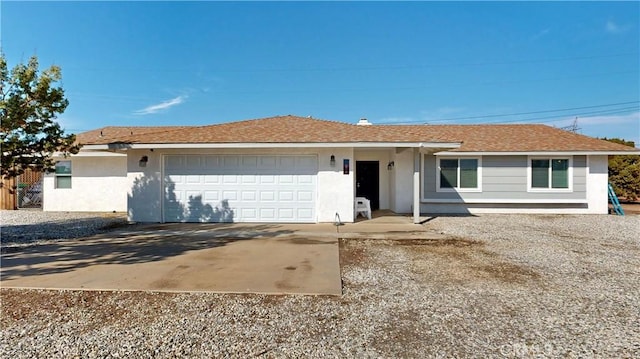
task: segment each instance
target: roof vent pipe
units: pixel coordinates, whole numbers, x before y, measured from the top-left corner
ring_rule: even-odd
[[[364,126],[369,126],[373,124],[371,123],[365,118],[361,118],[357,124],[357,125]]]

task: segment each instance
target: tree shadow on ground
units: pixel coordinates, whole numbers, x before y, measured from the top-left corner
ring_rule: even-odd
[[[281,236],[294,233],[279,225],[265,224],[242,225],[238,224],[173,224],[133,225],[127,229],[76,240],[62,241],[44,245],[26,247],[13,251],[5,251],[1,257],[1,278],[7,280],[22,277],[62,273],[97,265],[117,264],[126,265],[160,261],[192,251],[220,247],[238,241]]]
[[[31,243],[44,240],[67,239],[81,238],[95,234],[96,231],[101,232],[106,232],[127,226],[127,222],[126,218],[123,214],[115,215],[80,218],[75,218],[62,220],[19,225],[2,225],[1,229],[0,242],[4,245],[18,243]]]

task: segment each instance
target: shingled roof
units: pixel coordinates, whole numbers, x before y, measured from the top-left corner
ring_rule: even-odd
[[[638,152],[637,149],[601,140],[540,124],[478,125],[381,125],[361,126],[340,122],[288,115],[203,126],[116,127],[106,127],[79,134],[77,138],[78,142],[85,145],[103,145],[116,143],[137,144],[178,144],[287,143],[432,143],[461,143],[461,147],[452,151],[465,152],[557,152],[580,151],[613,152]]]

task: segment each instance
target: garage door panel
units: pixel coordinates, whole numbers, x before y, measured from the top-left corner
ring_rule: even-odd
[[[298,201],[305,202],[313,202],[314,200],[313,192],[309,191],[298,191],[297,193],[297,197]]]
[[[293,220],[294,218],[294,214],[295,210],[292,208],[280,208],[278,211],[278,217],[285,220]]]
[[[204,182],[204,178],[203,180],[202,176],[196,175],[188,175],[186,176],[185,177],[185,182],[188,184],[199,184],[202,182]]]
[[[259,208],[260,218],[262,220],[270,220],[275,221],[276,219],[276,212],[275,208]]]
[[[276,183],[276,179],[275,175],[261,175],[259,178],[260,185],[261,184],[268,185],[272,185]]]
[[[265,202],[270,202],[275,201],[275,193],[274,191],[266,190],[261,190],[260,193],[260,201]]]
[[[297,177],[298,181],[298,184],[313,184],[313,179],[314,177],[310,175],[301,175]]]
[[[294,200],[294,192],[292,191],[279,191],[278,194],[278,200],[282,202],[282,201],[286,201],[290,202]]]
[[[305,220],[312,220],[313,218],[313,209],[309,208],[298,208],[298,215],[297,213],[298,218]]]
[[[207,184],[219,184],[221,183],[221,179],[220,176],[216,175],[204,175],[204,183]]]
[[[292,175],[282,175],[278,176],[278,183],[282,185],[287,185],[294,184],[294,179],[293,181],[294,176]]]
[[[257,211],[255,208],[241,208],[240,211],[240,215],[239,217],[244,221],[249,221],[253,220],[256,221],[258,220]]]
[[[241,178],[241,182],[244,184],[257,184],[258,180],[258,176],[257,175],[253,175],[249,174],[251,175],[243,175]]]
[[[241,191],[241,197],[242,201],[256,201],[256,191],[254,190],[249,190],[247,191]]]
[[[224,190],[222,193],[223,200],[234,201],[238,199],[238,194],[236,190]]]
[[[227,185],[231,185],[238,184],[238,176],[234,175],[225,174],[224,176],[223,174],[223,184]]]
[[[317,165],[317,156],[233,155],[166,155],[165,160],[165,181],[166,193],[164,213],[165,221],[264,222],[315,222],[315,208]]]
[[[205,190],[204,193],[204,198],[205,202],[210,203],[216,203],[220,201],[220,192],[217,190]]]

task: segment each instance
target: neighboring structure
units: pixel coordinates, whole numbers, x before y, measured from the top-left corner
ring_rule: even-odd
[[[636,149],[564,131],[544,125],[373,125],[362,119],[357,125],[293,116],[274,117],[206,126],[180,127],[107,127],[77,135],[84,146],[79,154],[60,161],[57,172],[46,177],[44,184],[44,209],[74,211],[127,211],[131,221],[144,222],[207,221],[218,222],[334,222],[337,213],[343,222],[354,221],[354,200],[356,196],[369,198],[373,209],[389,209],[398,213],[411,213],[417,223],[420,214],[457,213],[607,213],[607,155],[640,153]]]

